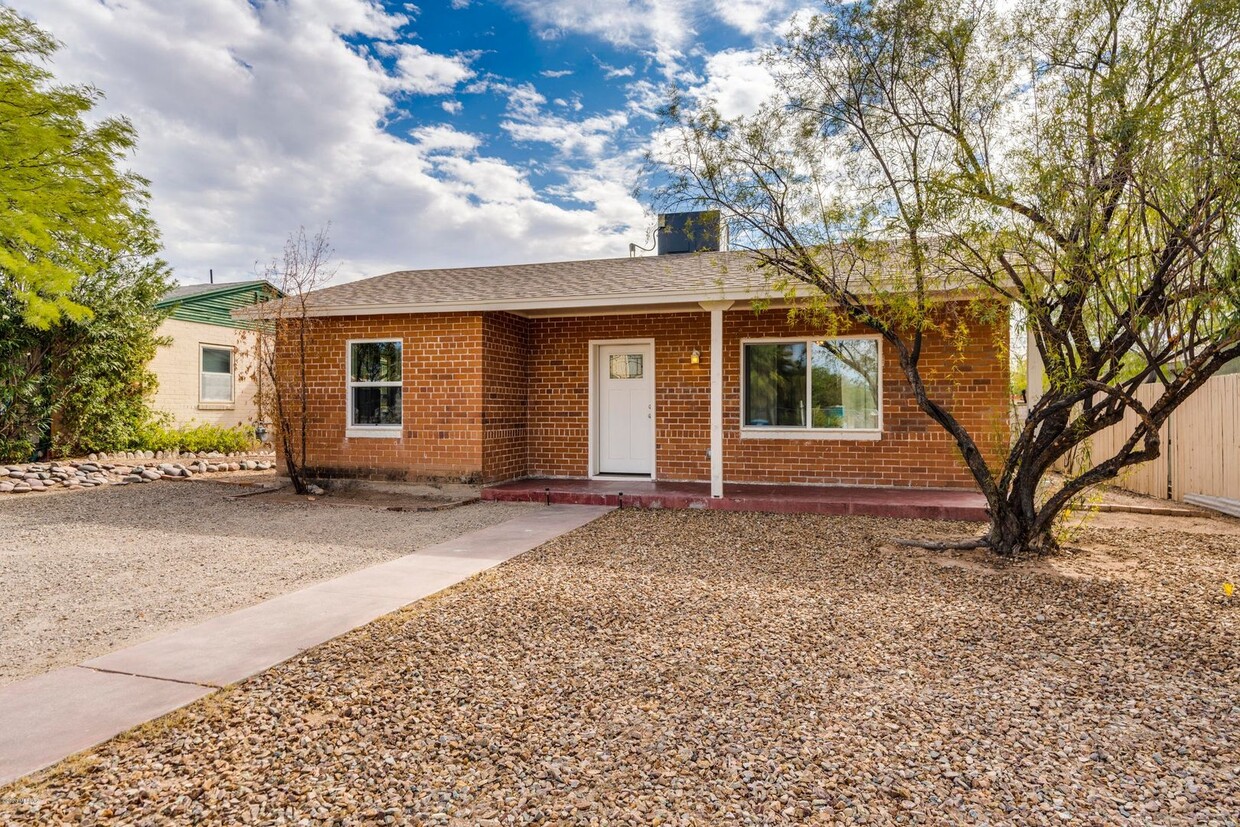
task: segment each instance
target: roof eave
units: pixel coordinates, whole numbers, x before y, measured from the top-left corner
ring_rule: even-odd
[[[444,303],[404,303],[360,304],[333,306],[329,305],[307,308],[307,315],[311,317],[476,312],[510,312],[589,308],[627,307],[636,305],[693,304],[703,301],[771,299],[780,295],[774,291],[732,290],[713,290],[679,293],[631,293],[620,296],[570,296],[543,298],[511,299]],[[240,317],[254,312],[253,308],[238,308],[233,314]]]
[[[711,289],[713,290],[676,293],[632,293],[621,296],[571,296],[547,298],[511,299],[445,303],[398,303],[331,305],[307,308],[307,317],[322,317],[455,313],[511,312],[515,313],[562,310],[571,311],[616,309],[670,305],[688,306],[711,301],[757,301],[784,302],[790,297],[782,291],[770,289]],[[936,300],[946,300],[971,292],[958,289],[943,289],[930,297]],[[257,305],[233,310],[234,318],[258,318]]]

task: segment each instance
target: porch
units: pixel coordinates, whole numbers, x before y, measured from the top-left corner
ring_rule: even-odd
[[[647,480],[553,479],[533,478],[484,487],[481,494],[483,500],[614,506],[657,509],[714,509],[718,510],[839,515],[857,515],[917,519],[983,521],[988,520],[984,496],[972,491],[953,489],[788,485],[724,483],[722,497],[712,497],[710,483],[678,482],[652,482]]]

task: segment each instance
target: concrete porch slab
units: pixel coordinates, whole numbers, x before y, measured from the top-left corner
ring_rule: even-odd
[[[525,479],[484,488],[481,496],[485,500],[644,508],[701,509],[785,513],[811,513],[829,515],[861,515],[897,518],[986,521],[988,517],[985,499],[979,492],[961,489],[885,488],[852,486],[725,484],[722,498],[711,498],[709,484],[690,482],[652,482],[648,480],[568,479]]]
[[[0,785],[6,784],[213,692],[220,687],[249,677],[311,648],[587,524],[611,510],[607,507],[537,507],[504,523],[479,530],[390,561],[251,606],[82,663],[0,688]]]

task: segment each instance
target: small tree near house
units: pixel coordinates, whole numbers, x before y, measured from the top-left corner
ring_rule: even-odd
[[[260,418],[271,425],[273,439],[295,491],[299,494],[312,493],[312,481],[307,478],[309,433],[313,416],[310,401],[308,345],[313,339],[316,320],[308,312],[307,296],[327,283],[335,274],[327,228],[309,237],[302,227],[287,240],[281,259],[275,260],[265,269],[265,277],[283,293],[283,298],[256,305],[256,333],[254,345],[258,389],[257,400]]]
[[[666,200],[722,209],[735,239],[810,314],[869,327],[893,350],[920,409],[950,435],[988,504],[992,522],[986,537],[950,545],[987,546],[1003,556],[1054,551],[1056,517],[1075,497],[1160,453],[1159,429],[1175,409],[1240,350],[1240,8],[1239,0],[1085,0],[1026,4],[1000,12],[986,0],[874,0],[835,5],[796,26],[766,59],[779,93],[755,115],[725,119],[711,102],[672,100],[666,143],[655,155],[672,172]],[[1046,371],[1046,387],[1005,450],[986,451],[987,435],[970,432],[953,409],[950,385],[930,376],[922,355],[931,330],[951,338],[1005,303],[1027,328]],[[1123,445],[1047,494],[1043,478],[1056,462],[1093,435],[1119,422],[1130,409],[1140,421]],[[1157,380],[1161,392],[1149,406],[1136,400],[1136,387]],[[970,298],[965,312],[947,311],[944,298]]]

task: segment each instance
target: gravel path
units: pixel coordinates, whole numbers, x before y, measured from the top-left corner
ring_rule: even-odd
[[[884,548],[887,538],[977,528],[859,518],[627,511],[614,514],[437,596],[358,630],[35,779],[0,792],[0,822],[161,823],[613,824],[1178,824],[1235,825],[1240,811],[1240,643],[1236,634],[1240,605],[1223,600],[1219,576],[1240,566],[1240,537],[1148,528],[1095,530],[1078,539],[1108,546],[1066,561],[994,570],[982,560]]]
[[[80,661],[182,626],[386,560],[475,529],[499,523],[529,506],[485,503],[431,513],[399,513],[373,509],[331,507],[320,503],[264,504],[261,496],[228,502],[223,495],[254,490],[216,482],[194,481],[2,498],[0,506],[0,684]]]

